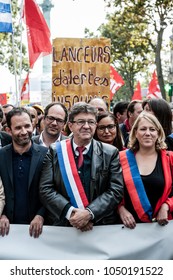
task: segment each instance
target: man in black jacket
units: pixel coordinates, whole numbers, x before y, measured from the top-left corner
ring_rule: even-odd
[[[0,127],[1,125],[0,132],[0,148],[11,143],[12,141],[12,140],[11,136],[7,133],[3,131],[1,131],[2,127],[2,123],[4,118],[4,114],[2,109],[0,106]]]
[[[11,143],[12,141],[11,135],[10,135],[7,133],[3,131],[0,131],[0,147],[3,147]]]
[[[30,114],[25,108],[15,108],[7,114],[7,124],[12,137],[12,144],[6,146],[0,149],[0,176],[3,183],[5,195],[5,205],[4,210],[0,219],[0,235],[3,236],[9,232],[10,223],[17,224],[29,224],[29,232],[31,236],[38,237],[41,233],[44,220],[44,214],[45,210],[42,205],[39,199],[39,189],[38,189],[40,174],[43,160],[47,152],[47,148],[38,145],[31,142],[32,132],[32,122]]]
[[[118,149],[111,145],[99,142],[93,139],[94,134],[97,122],[96,118],[97,114],[97,109],[89,104],[80,101],[73,106],[69,114],[68,125],[73,135],[71,139],[66,139],[51,145],[48,153],[44,160],[40,183],[40,195],[42,203],[48,209],[47,219],[50,224],[64,226],[70,225],[82,231],[92,230],[93,225],[115,224],[116,220],[116,208],[122,199],[123,195],[123,185],[122,172],[119,160],[119,154]]]

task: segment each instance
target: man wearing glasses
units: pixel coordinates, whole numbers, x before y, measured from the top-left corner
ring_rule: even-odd
[[[78,102],[72,107],[68,117],[68,126],[73,134],[72,138],[67,139],[53,144],[50,148],[43,165],[40,182],[40,197],[43,204],[48,209],[47,219],[47,223],[52,225],[67,226],[72,226],[82,231],[92,230],[93,225],[99,225],[114,224],[116,221],[116,208],[122,199],[123,193],[123,184],[122,173],[119,158],[118,149],[110,145],[99,142],[93,139],[97,123],[97,109],[92,105],[82,102]]]
[[[60,141],[67,138],[62,133],[62,131],[67,120],[67,110],[65,106],[62,103],[58,102],[54,102],[47,105],[44,111],[44,128],[41,134],[32,138],[35,143],[42,145],[49,148],[50,144],[51,144],[57,141]]]

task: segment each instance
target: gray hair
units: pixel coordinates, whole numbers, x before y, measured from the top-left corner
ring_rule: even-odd
[[[74,120],[75,116],[81,113],[83,113],[92,114],[95,118],[97,121],[97,109],[93,106],[84,102],[78,102],[76,103],[72,106],[68,116],[68,121],[71,122]]]

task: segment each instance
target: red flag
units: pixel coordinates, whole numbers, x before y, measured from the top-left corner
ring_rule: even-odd
[[[21,101],[22,105],[29,103],[30,99],[29,84],[29,72],[28,72],[26,77],[23,83],[23,85],[21,91]]]
[[[158,82],[157,76],[155,70],[152,75],[152,79],[149,84],[148,91],[146,97],[147,98],[162,98],[162,96]]]
[[[122,78],[114,68],[110,65],[110,100],[112,100],[113,96],[119,88],[123,86],[125,82],[124,81]]]
[[[7,104],[7,93],[0,93],[0,104],[3,105]]]
[[[136,88],[132,97],[132,100],[142,100],[141,86],[139,80],[136,86]]]
[[[45,20],[43,15],[39,8],[39,7],[35,2],[35,0],[24,0],[24,9],[23,11],[27,30],[28,46],[29,56],[30,68],[33,68],[34,64],[36,61],[40,56],[44,56],[50,54],[52,51],[52,46],[50,40],[50,31]]]

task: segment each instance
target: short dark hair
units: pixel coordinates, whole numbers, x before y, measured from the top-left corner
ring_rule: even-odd
[[[147,103],[149,107],[153,112],[154,114],[157,118],[161,124],[164,130],[165,134],[165,136],[167,136],[172,133],[172,112],[169,104],[166,100],[162,99],[158,99],[155,98],[151,99],[145,99],[142,104],[143,110]]]
[[[3,115],[4,115],[1,105],[0,107],[0,123],[3,119]]]
[[[11,128],[11,119],[12,117],[17,115],[19,116],[23,114],[24,113],[28,114],[29,117],[32,123],[32,119],[31,116],[29,112],[26,108],[22,107],[15,107],[9,112],[8,113],[6,117],[7,126],[10,128]]]
[[[64,106],[65,105],[60,102],[53,102],[49,104],[45,107],[44,112],[44,119],[48,114],[49,109],[55,105],[59,105],[63,109],[65,113],[65,117],[64,121],[67,122],[68,113],[67,108]]]
[[[78,102],[74,104],[71,108],[69,113],[68,120],[70,122],[74,120],[75,116],[81,113],[86,113],[94,115],[94,116],[97,121],[97,109],[93,106],[87,103],[83,102]]]
[[[116,113],[118,113],[118,112],[122,115],[125,111],[125,109],[126,111],[129,104],[129,102],[127,101],[120,101],[114,105],[113,109],[113,113],[116,118]]]
[[[2,108],[6,108],[10,107],[14,108],[14,105],[7,103],[9,104],[6,104],[2,105]]]
[[[135,109],[134,110],[135,105],[139,103],[140,104],[142,104],[142,101],[140,100],[133,100],[128,104],[127,111],[127,118],[129,118],[129,112],[132,113],[134,113]]]

